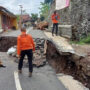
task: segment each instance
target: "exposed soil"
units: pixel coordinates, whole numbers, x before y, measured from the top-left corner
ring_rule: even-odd
[[[33,56],[33,66],[36,67],[41,67],[45,65],[46,65],[46,56],[44,52],[44,49],[45,39],[41,39],[37,38],[35,40],[34,38],[35,45],[36,43],[35,47],[36,49]],[[11,37],[3,36],[5,37],[0,37],[0,52],[7,52],[9,48],[13,47],[14,45],[16,47],[17,42],[17,38],[15,37]],[[17,58],[17,52],[15,52],[10,55],[15,58],[15,62],[19,63],[18,62],[19,60]],[[26,56],[24,62],[24,67],[27,67],[28,65],[28,61]]]
[[[17,44],[17,38],[15,37],[0,37],[0,52],[7,52],[8,49],[13,46]]]
[[[45,65],[46,65],[46,59],[47,59],[50,65],[55,69],[56,73],[64,73],[70,75],[71,75],[76,79],[80,81],[86,86],[90,88],[90,76],[87,74],[86,73],[90,73],[90,72],[87,72],[87,69],[86,72],[85,71],[84,69],[83,71],[82,64],[85,66],[86,64],[86,69],[88,64],[89,66],[90,64],[90,47],[89,45],[85,45],[81,46],[73,45],[73,47],[77,53],[84,54],[86,54],[86,57],[84,58],[82,58],[78,61],[79,60],[74,61],[76,60],[72,60],[72,54],[70,55],[60,55],[53,44],[49,42],[47,44],[47,53],[45,56],[44,49],[45,40],[44,39],[40,39],[38,38],[33,40],[36,42],[36,50],[34,54],[33,66],[34,65],[36,67],[41,67]],[[8,49],[13,46],[17,44],[17,38],[15,37],[0,37],[0,52],[7,52]],[[28,66],[27,61],[26,59],[25,63],[25,67],[27,67]],[[18,61],[17,59],[16,62]],[[77,65],[80,64],[79,66]],[[77,61],[77,63],[75,62]]]
[[[77,45],[73,44],[72,46],[77,53],[82,53],[83,55],[83,53],[87,55],[90,55],[90,45]]]
[[[72,60],[72,54],[70,55],[60,55],[56,49],[56,47],[52,44],[54,43],[48,42],[47,41],[48,46],[47,44],[48,48],[47,46],[47,52],[46,56],[48,61],[51,66],[55,69],[56,73],[62,73],[66,74],[71,75],[76,79],[83,83],[86,87],[90,88],[90,76],[86,74],[89,72],[87,72],[85,72],[85,70],[84,71],[82,66],[84,66],[85,63],[86,66],[89,65],[90,65],[90,52],[89,54],[90,49],[88,45],[87,49],[85,46],[85,49],[83,45],[83,47],[81,46],[81,50],[80,48],[80,46],[78,47],[75,46],[75,48],[77,52],[82,52],[80,50],[84,51],[81,53],[85,52],[84,53],[88,55],[84,58],[79,59],[81,60]],[[87,67],[84,67],[84,69],[86,69],[86,71],[87,71],[87,68]],[[78,48],[80,49],[79,51]]]

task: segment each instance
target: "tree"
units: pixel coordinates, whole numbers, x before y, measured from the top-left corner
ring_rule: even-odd
[[[40,20],[42,21],[46,18],[44,16],[40,15]]]
[[[39,8],[40,10],[40,16],[46,18],[48,17],[49,8],[49,4],[48,4],[41,2],[41,8]]]
[[[54,0],[44,0],[45,3],[48,4],[46,3],[50,3]]]
[[[38,14],[36,14],[32,13],[31,16],[32,21],[35,22],[38,18]]]

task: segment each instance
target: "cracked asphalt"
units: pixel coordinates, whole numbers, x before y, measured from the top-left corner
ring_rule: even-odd
[[[30,79],[28,76],[28,68],[23,68],[23,73],[21,74],[19,74],[19,79],[21,86],[22,90],[67,90],[63,84],[58,79],[55,73],[55,72],[49,64],[47,62],[47,65],[43,67],[39,68],[34,68],[33,76]],[[13,58],[7,55],[6,52],[0,52],[0,59],[6,67],[7,68],[0,68],[0,90],[17,90],[16,88],[14,76],[14,72],[18,70],[17,69],[18,64],[14,62],[15,58]],[[31,31],[29,27],[28,31],[29,29],[28,33],[30,33],[33,37],[34,38],[48,38],[44,35],[43,31],[32,30]],[[6,36],[13,36],[17,37],[20,33],[20,31],[15,31],[11,32],[7,32],[1,35]]]

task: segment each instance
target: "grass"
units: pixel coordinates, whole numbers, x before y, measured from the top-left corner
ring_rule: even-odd
[[[86,37],[79,40],[81,41],[70,41],[71,44],[80,44],[78,45],[90,44],[90,35],[89,35]]]

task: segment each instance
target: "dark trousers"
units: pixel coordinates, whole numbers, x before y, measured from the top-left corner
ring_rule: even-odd
[[[54,35],[54,31],[56,28],[56,36],[58,33],[58,23],[53,23],[52,35],[53,33]]]
[[[28,58],[29,68],[29,72],[33,72],[33,64],[32,66],[33,53],[31,49],[29,50],[25,50],[21,51],[20,59],[19,62],[18,69],[21,70],[22,70],[23,65],[23,61],[26,54]]]

